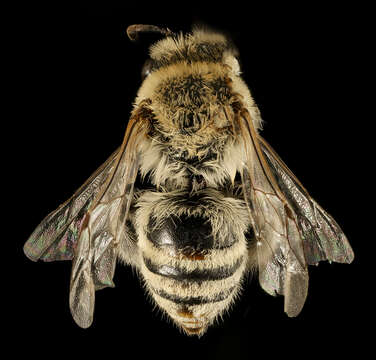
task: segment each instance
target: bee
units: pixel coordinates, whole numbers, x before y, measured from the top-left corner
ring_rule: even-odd
[[[136,97],[122,144],[71,198],[44,219],[24,245],[24,252],[32,261],[72,260],[69,303],[73,318],[80,327],[86,328],[92,325],[96,290],[114,286],[113,279],[117,261],[136,269],[151,299],[187,335],[201,335],[232,306],[240,295],[247,273],[257,272],[260,285],[269,295],[284,295],[284,310],[290,318],[297,316],[304,305],[308,289],[308,266],[326,260],[344,263],[352,263],[354,254],[345,236],[335,220],[320,207],[261,135],[262,122],[260,113],[241,75],[236,48],[228,37],[219,32],[203,28],[194,28],[191,33],[177,33],[151,25],[131,25],[126,31],[132,41],[142,32],[160,33],[161,38],[150,46],[150,55],[142,71],[144,79]]]

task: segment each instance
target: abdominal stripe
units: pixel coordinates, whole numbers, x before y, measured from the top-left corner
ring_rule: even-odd
[[[180,281],[200,282],[205,281],[211,281],[224,279],[232,276],[241,265],[243,261],[243,257],[240,257],[233,265],[229,266],[220,266],[215,268],[209,269],[196,269],[192,271],[188,271],[182,268],[165,265],[156,264],[150,259],[144,257],[144,262],[147,269],[152,273]]]
[[[205,297],[201,296],[193,297],[188,296],[186,297],[180,297],[176,295],[170,294],[161,289],[157,289],[151,288],[152,291],[161,297],[168,300],[181,305],[188,305],[186,306],[198,305],[208,303],[213,303],[222,301],[229,297],[235,289],[235,285],[229,289],[218,293],[213,297]]]

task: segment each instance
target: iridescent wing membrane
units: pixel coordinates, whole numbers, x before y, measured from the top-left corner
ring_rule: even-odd
[[[135,117],[130,119],[122,145],[111,156],[70,199],[55,211],[46,217],[33,233],[24,246],[25,254],[32,260],[36,261],[40,259],[45,261],[62,260],[73,260],[70,290],[70,306],[73,317],[78,325],[85,328],[91,325],[93,318],[95,290],[110,286],[114,286],[112,281],[116,262],[116,249],[125,227],[125,221],[133,195],[133,186],[137,173],[138,166],[137,153],[137,143],[144,133],[146,123]]]
[[[316,264],[322,260],[350,263],[354,256],[351,248],[344,234],[334,219],[323,210],[309,195],[301,184],[269,145],[256,133],[250,116],[247,111],[242,111],[238,122],[245,148],[246,156],[246,162],[242,176],[244,195],[256,237],[257,245],[257,259],[260,284],[265,291],[272,295],[280,294],[285,296],[285,312],[292,317],[299,314],[304,304],[308,289],[308,274],[307,265]]]
[[[76,246],[78,235],[82,225],[83,220],[91,204],[110,174],[117,156],[119,149],[117,149],[97,171],[76,191],[74,195],[57,209],[48,215],[35,230],[24,245],[24,251],[27,257],[34,261],[41,260],[46,261],[69,260],[73,260],[73,253]]]

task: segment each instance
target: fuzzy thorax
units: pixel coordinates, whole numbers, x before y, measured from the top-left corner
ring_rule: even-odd
[[[187,174],[202,175],[209,186],[220,186],[229,181],[233,181],[236,171],[241,171],[244,155],[240,142],[234,128],[234,110],[231,105],[240,99],[251,114],[256,128],[260,128],[261,121],[258,114],[258,110],[246,86],[239,76],[221,63],[194,63],[180,62],[159,69],[148,76],[139,91],[136,104],[140,103],[146,99],[151,101],[150,108],[154,117],[149,136],[149,140],[144,142],[141,151],[142,159],[140,169],[143,175],[149,173],[155,186],[164,185],[167,179],[175,179],[177,187],[185,187],[187,180]],[[199,167],[193,166],[192,162],[199,163]]]
[[[247,87],[239,75],[236,58],[228,57],[221,63],[199,62],[191,63],[184,61],[163,67],[151,73],[145,80],[140,88],[135,103],[135,107],[146,99],[150,99],[152,103],[150,107],[154,114],[156,122],[166,136],[172,136],[187,135],[182,130],[189,125],[193,126],[191,133],[199,130],[198,137],[205,133],[214,132],[229,125],[224,112],[224,108],[229,107],[240,98],[251,115],[256,129],[261,129],[261,120],[258,109]]]

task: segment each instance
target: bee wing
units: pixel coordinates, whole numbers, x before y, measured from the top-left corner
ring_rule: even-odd
[[[145,133],[146,123],[135,118],[131,118],[127,128],[123,143],[118,153],[111,173],[87,212],[80,233],[76,251],[73,259],[70,292],[70,305],[72,316],[79,326],[86,328],[91,325],[93,318],[95,290],[114,286],[112,279],[114,274],[117,254],[116,249],[125,229],[125,222],[133,195],[133,188],[138,169],[137,148],[138,141]]]
[[[34,261],[41,260],[45,261],[68,260],[72,259],[78,236],[84,217],[95,197],[111,172],[119,150],[118,148],[97,171],[95,171],[92,175],[75,193],[75,194],[57,209],[48,215],[34,231],[24,245],[24,252],[27,257]]]
[[[24,252],[30,259],[36,261],[40,259],[47,261],[73,259],[70,290],[70,308],[74,319],[79,326],[86,328],[92,323],[94,306],[94,291],[109,286],[114,286],[112,281],[114,273],[116,260],[116,248],[125,228],[125,222],[133,194],[133,187],[138,168],[137,151],[137,145],[147,128],[147,123],[139,116],[132,116],[129,122],[122,145],[110,157],[69,200],[45,218],[25,243]]]
[[[280,189],[296,214],[298,226],[302,235],[304,251],[308,265],[317,265],[319,261],[326,260],[342,263],[351,263],[354,257],[352,249],[346,237],[339,226],[331,216],[322,209],[310,196],[307,191],[299,181],[279,157],[269,144],[259,135],[260,145],[264,156],[277,182]]]
[[[245,147],[246,159],[242,175],[244,197],[248,208],[257,243],[257,260],[260,284],[265,291],[272,295],[280,294],[285,296],[284,309],[289,317],[297,316],[304,305],[308,289],[308,274],[306,256],[304,252],[302,235],[294,210],[281,191],[274,176],[265,159],[251,118],[248,112],[243,111],[239,117],[239,126]]]

